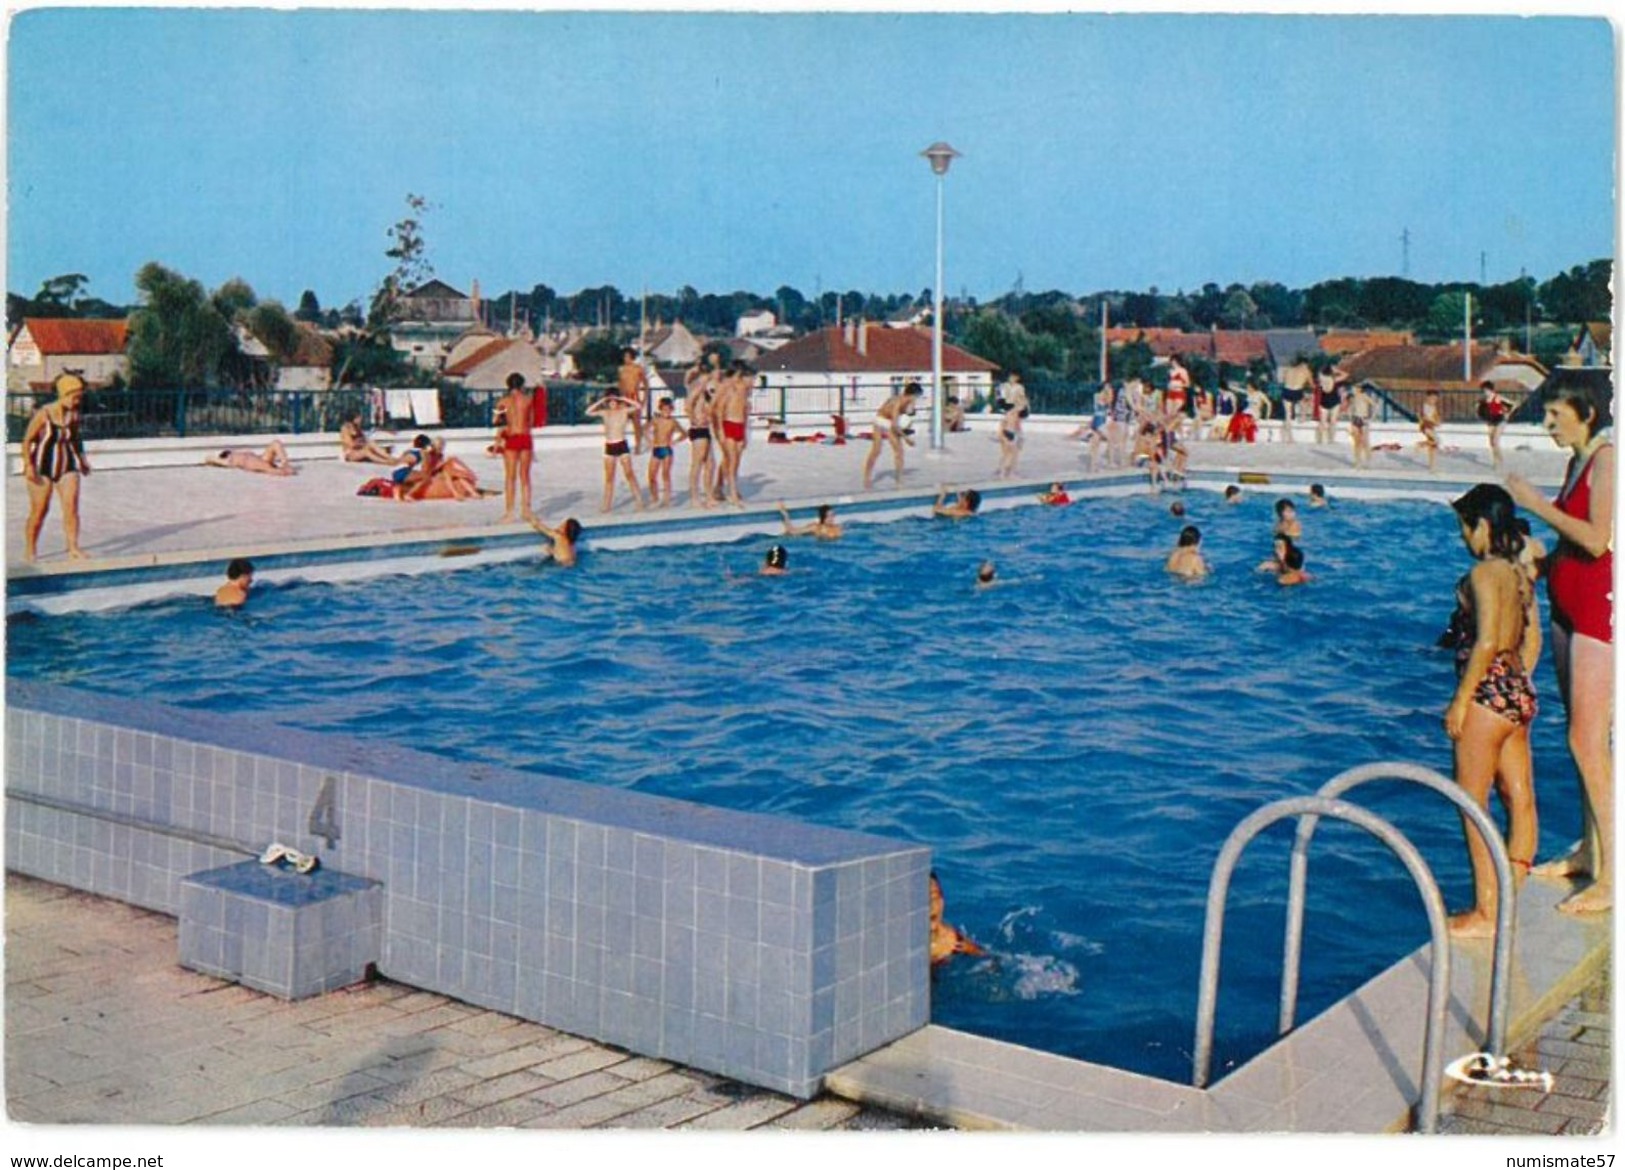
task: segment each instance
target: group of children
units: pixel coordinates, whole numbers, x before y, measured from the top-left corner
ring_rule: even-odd
[[[1311,577],[1305,569],[1305,555],[1298,543],[1302,536],[1302,525],[1292,500],[1281,498],[1274,503],[1275,521],[1272,531],[1272,555],[1257,566],[1257,571],[1272,573],[1281,587],[1305,584]],[[1201,580],[1209,574],[1210,568],[1201,552],[1201,532],[1195,525],[1187,524],[1180,530],[1175,547],[1165,560],[1165,570],[1186,580]],[[1311,484],[1309,498],[1311,507],[1324,507],[1327,502],[1323,485]],[[1225,504],[1239,504],[1243,498],[1240,487],[1231,484],[1224,492]],[[1184,517],[1184,506],[1176,501],[1170,512],[1177,518]]]

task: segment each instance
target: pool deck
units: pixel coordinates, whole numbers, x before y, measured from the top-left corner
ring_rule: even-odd
[[[199,461],[214,442],[192,440],[162,450],[137,442],[121,461],[142,460],[156,465],[114,470],[115,456],[90,448],[91,465],[111,468],[88,476],[82,487],[82,546],[90,560],[68,562],[57,515],[47,517],[36,566],[22,562],[21,519],[27,512],[26,484],[17,473],[7,476],[6,556],[8,578],[201,558],[223,562],[233,556],[316,545],[365,547],[413,538],[436,539],[529,532],[525,525],[499,525],[502,500],[397,502],[355,496],[356,487],[385,467],[339,463],[331,443],[314,439],[291,446],[301,474],[284,478],[206,467]],[[894,482],[888,452],[877,465],[875,491],[862,491],[862,464],[870,445],[770,444],[754,438],[742,463],[742,487],[748,511],[772,510],[779,500],[795,505],[907,502],[912,506],[942,485],[993,487],[998,443],[980,419],[975,430],[949,436],[945,453],[928,453],[924,436],[911,451],[901,486]],[[1330,493],[1361,488],[1444,487],[1495,479],[1481,432],[1447,437],[1434,475],[1418,451],[1377,452],[1371,469],[1353,473],[1347,440],[1337,445],[1191,443],[1190,469],[1201,479],[1247,474],[1326,481]],[[637,522],[691,523],[708,512],[686,506],[687,452],[679,446],[674,475],[678,502],[673,508],[634,512],[621,483],[616,511],[601,515],[602,459],[594,432],[577,428],[541,433],[534,476],[536,513],[551,524],[573,515],[585,526],[587,547],[609,528]],[[1013,482],[1032,484],[1035,492],[1057,478],[1076,488],[1087,483],[1087,450],[1064,437],[1066,424],[1034,422]],[[1531,431],[1504,439],[1507,467],[1543,483],[1557,483],[1566,460],[1550,440]],[[448,447],[478,472],[483,486],[501,488],[501,465],[483,452],[483,435],[449,441]],[[1267,485],[1245,487],[1271,501],[1278,492]],[[717,508],[709,515],[738,515],[733,508]]]
[[[7,877],[6,1098],[12,1121],[325,1125],[894,1129],[911,1125],[1093,1129],[1087,1101],[1069,1109],[1061,1083],[1078,1077],[1076,1062],[991,1051],[991,1042],[931,1027],[830,1077],[829,1086],[887,1107],[862,1108],[827,1094],[807,1104],[620,1051],[384,981],[292,1005],[178,968],[172,919],[26,879]],[[122,566],[206,562],[215,574],[231,556],[525,533],[523,525],[497,525],[502,501],[396,503],[352,494],[376,469],[337,462],[329,447],[296,446],[301,475],[275,478],[203,467],[186,450],[139,454],[127,469],[91,450],[103,469],[84,483],[84,562],[66,561],[57,516],[47,519],[37,566],[21,563],[22,479],[8,476],[7,578],[71,576]],[[1444,1132],[1596,1133],[1611,1095],[1607,943],[1571,986],[1556,982],[1526,1004],[1518,1042],[1560,1077],[1560,1088],[1539,1104],[1450,1097]],[[799,509],[822,503],[915,509],[941,485],[990,487],[998,450],[986,424],[950,438],[946,453],[911,450],[906,478],[897,486],[883,455],[874,493],[860,490],[867,445],[751,444],[743,470],[748,514],[766,522],[780,499]],[[1411,488],[1443,494],[1496,476],[1476,427],[1447,438],[1434,475],[1400,430],[1404,451],[1377,453],[1372,470],[1353,473],[1347,446],[1299,443],[1191,444],[1192,478],[1210,487],[1242,476],[1264,527],[1267,501],[1319,478],[1333,495]],[[538,444],[536,510],[552,524],[572,514],[586,525],[586,548],[628,523],[689,524],[705,512],[685,507],[686,452],[677,456],[678,507],[635,513],[625,503],[608,519],[599,515],[602,461],[592,432],[554,433]],[[1054,478],[1086,488],[1086,451],[1065,439],[1063,426],[1034,420],[1015,483],[1037,490]],[[1507,468],[1550,486],[1561,477],[1564,454],[1533,431],[1506,437]],[[492,486],[500,486],[500,467],[472,434],[450,444]],[[1021,1109],[989,1114],[963,1092],[966,1083],[1027,1097]],[[1291,1129],[1296,1100],[1283,1090],[1247,1129]],[[1169,1132],[1233,1127],[1186,1114]],[[1548,907],[1524,918],[1531,937],[1555,916]],[[1323,1080],[1314,1091],[1335,1104],[1348,1095]],[[1062,1112],[1033,1110],[1035,1092]],[[1189,497],[1198,523],[1204,500],[1195,491]],[[1119,490],[1146,491],[1143,477]]]

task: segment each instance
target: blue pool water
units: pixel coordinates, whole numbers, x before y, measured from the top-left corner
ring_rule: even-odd
[[[992,513],[961,524],[923,520],[852,526],[839,544],[794,541],[788,578],[753,577],[768,540],[587,555],[573,572],[537,561],[430,576],[266,589],[235,615],[191,599],[118,612],[10,622],[10,673],[218,711],[259,711],[293,726],[403,742],[436,753],[900,837],[930,845],[947,891],[949,917],[990,949],[990,958],[958,961],[935,980],[932,1018],[949,1026],[1172,1079],[1188,1079],[1204,899],[1213,860],[1235,822],[1272,798],[1307,793],[1346,766],[1390,758],[1451,770],[1440,718],[1454,685],[1450,657],[1433,647],[1466,561],[1452,513],[1435,503],[1345,503],[1303,516],[1312,584],[1288,590],[1252,570],[1270,548],[1268,499],[1228,507],[1204,492],[1186,498],[1216,574],[1201,585],[1175,582],[1160,567],[1180,525],[1162,501],[1142,497]],[[1301,1019],[1320,1011],[1425,939],[1425,918],[1404,868],[1357,828],[1327,823],[1313,855]],[[1280,826],[1249,850],[1233,889],[1218,1020],[1220,1063],[1247,1058],[1272,1037],[1289,827]],[[1393,785],[1362,798],[1418,843],[1456,907],[1469,891],[1459,820],[1442,798]],[[1534,731],[1544,855],[1579,835],[1576,787],[1549,658],[1536,675],[1546,705]],[[979,593],[971,583],[982,558],[996,561],[1005,585]]]

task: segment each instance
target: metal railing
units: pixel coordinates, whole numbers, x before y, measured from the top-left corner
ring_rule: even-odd
[[[346,387],[330,390],[229,388],[95,389],[84,395],[81,408],[81,433],[87,441],[142,438],[184,438],[189,436],[335,433],[347,418],[358,412],[368,427],[392,426],[398,420],[401,430],[415,426],[410,418],[392,419],[382,410],[382,392],[366,387]],[[438,387],[442,428],[491,427],[494,406],[504,390],[471,390],[451,385]],[[547,423],[566,425],[591,421],[583,409],[606,388],[578,382],[547,381]],[[6,399],[6,442],[19,442],[34,411],[54,399],[54,391],[9,392]]]
[[[1443,1063],[1442,1046],[1450,988],[1448,928],[1442,896],[1428,866],[1414,846],[1386,820],[1347,802],[1318,795],[1276,800],[1243,819],[1225,842],[1214,868],[1208,895],[1193,1062],[1193,1086],[1205,1089],[1209,1077],[1225,905],[1231,876],[1243,850],[1260,831],[1288,817],[1333,817],[1359,826],[1386,844],[1404,863],[1417,887],[1428,916],[1432,946],[1418,1127],[1425,1133],[1436,1132]]]
[[[1350,768],[1323,784],[1315,795],[1329,799],[1339,799],[1354,788],[1376,781],[1399,780],[1421,785],[1450,800],[1473,826],[1491,856],[1497,880],[1497,913],[1485,1050],[1496,1056],[1505,1056],[1509,991],[1507,978],[1515,932],[1516,899],[1513,894],[1513,880],[1507,850],[1493,819],[1457,783],[1426,767],[1400,762],[1382,762]],[[1299,979],[1303,916],[1307,882],[1308,849],[1319,819],[1307,814],[1299,822],[1291,859],[1279,1024],[1279,1035],[1284,1035],[1293,1028]]]

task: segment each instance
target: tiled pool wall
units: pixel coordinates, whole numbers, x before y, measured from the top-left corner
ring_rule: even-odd
[[[183,878],[242,861],[274,841],[320,855],[323,866],[382,885],[383,930],[378,972],[392,979],[603,1041],[802,1097],[814,1095],[825,1072],[922,1026],[929,1020],[927,849],[893,840],[482,765],[460,764],[404,749],[291,730],[255,718],[219,715],[11,679],[6,698],[7,866],[23,873],[179,916]]]

